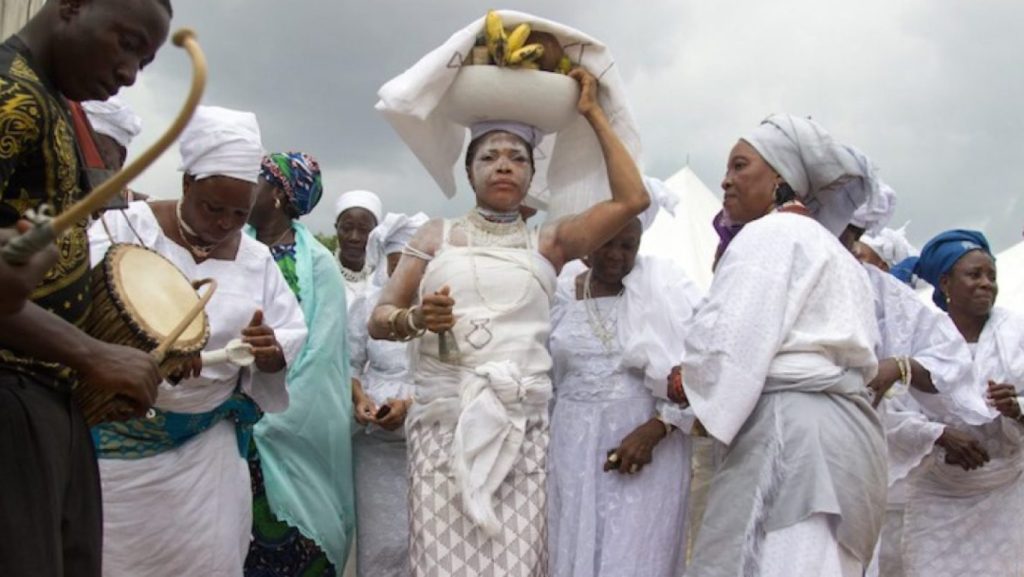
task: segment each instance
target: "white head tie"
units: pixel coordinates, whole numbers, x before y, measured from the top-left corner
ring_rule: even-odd
[[[113,96],[105,101],[88,101],[80,103],[89,121],[96,133],[104,135],[114,139],[123,147],[127,148],[133,139],[141,132],[142,122],[140,117],[118,97]]]
[[[906,223],[898,229],[884,228],[876,234],[864,234],[859,241],[868,246],[883,260],[891,267],[912,256],[916,256],[920,253],[909,241],[906,236],[906,227],[910,223]]]
[[[254,113],[209,106],[200,106],[182,135],[179,146],[181,155],[180,170],[200,180],[214,176],[225,176],[253,183],[257,182],[264,152],[261,141],[260,129]]]
[[[335,203],[335,221],[345,211],[352,208],[363,208],[369,211],[373,215],[378,226],[382,223],[383,211],[382,201],[377,194],[366,190],[352,190],[341,194]]]
[[[874,168],[869,159],[854,148],[836,142],[826,130],[813,120],[790,115],[776,114],[767,118],[751,133],[743,137],[786,182],[821,224],[838,236],[847,226],[857,209],[863,205],[876,203],[880,190]]]
[[[663,209],[674,217],[676,208],[680,200],[676,193],[667,186],[662,180],[651,177],[644,176],[643,181],[650,198],[650,206],[642,213],[638,217],[645,232],[653,225],[659,212]]]

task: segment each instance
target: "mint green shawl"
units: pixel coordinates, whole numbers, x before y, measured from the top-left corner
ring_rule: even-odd
[[[352,411],[343,280],[333,257],[300,222],[292,221],[296,239],[295,257],[300,289],[298,297],[309,331],[305,346],[288,370],[290,406],[282,413],[267,414],[254,426],[255,442],[260,455],[266,492],[272,513],[279,519],[297,528],[305,536],[315,541],[340,573],[345,566],[355,526],[354,491],[352,472],[351,433]],[[254,229],[246,226],[246,232],[254,237]]]

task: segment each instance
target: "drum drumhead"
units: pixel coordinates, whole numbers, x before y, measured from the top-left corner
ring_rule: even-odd
[[[184,274],[165,258],[154,251],[134,245],[120,245],[111,248],[111,272],[115,286],[126,312],[132,315],[134,321],[155,340],[160,341],[172,331],[198,301],[199,297]],[[188,327],[172,348],[177,350],[186,349],[203,342],[205,338],[207,321],[204,311]]]

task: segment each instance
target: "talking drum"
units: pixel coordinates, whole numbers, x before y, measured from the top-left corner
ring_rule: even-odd
[[[92,272],[91,287],[93,295],[92,307],[84,328],[91,336],[105,342],[128,346],[153,353],[160,365],[161,374],[166,378],[182,369],[205,347],[210,335],[210,327],[204,308],[215,288],[215,283],[209,279],[193,283],[167,259],[148,248],[129,244],[113,244]],[[111,418],[118,403],[110,394],[93,389],[85,382],[74,389],[74,396],[90,427]],[[197,293],[197,289],[204,284],[211,284],[201,298]]]

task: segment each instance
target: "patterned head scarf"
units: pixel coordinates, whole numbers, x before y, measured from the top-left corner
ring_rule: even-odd
[[[284,191],[291,205],[300,216],[306,215],[312,211],[321,199],[323,190],[321,174],[319,165],[313,157],[308,154],[297,152],[272,153],[264,157],[262,162],[260,176],[273,185]]]
[[[933,302],[943,310],[947,310],[945,295],[939,287],[939,279],[951,270],[959,259],[969,252],[980,249],[990,256],[993,256],[986,238],[981,232],[971,230],[955,229],[939,234],[925,245],[914,267],[914,273],[934,287]]]

